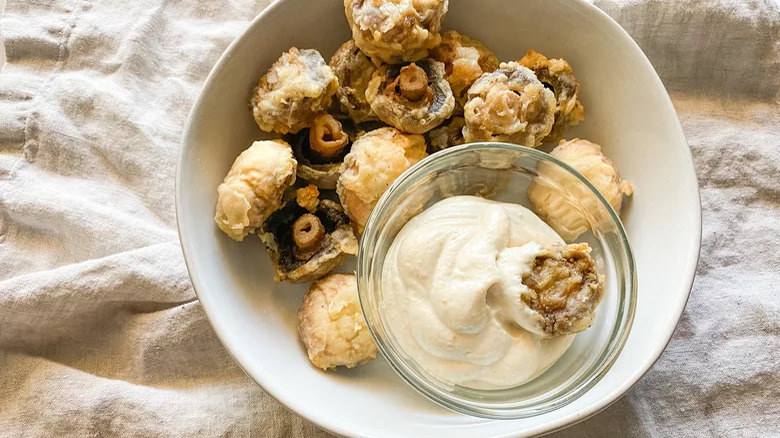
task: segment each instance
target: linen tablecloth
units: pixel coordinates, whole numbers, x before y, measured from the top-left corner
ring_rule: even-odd
[[[239,437],[330,436],[280,406],[242,373],[214,336],[188,280],[175,230],[174,175],[179,141],[188,112],[217,57],[267,2],[246,0],[9,0],[1,24],[7,62],[0,76],[0,437],[94,436]],[[695,158],[703,202],[703,246],[693,293],[671,343],[654,368],[623,398],[604,412],[555,437],[652,436],[780,436],[780,126],[780,5],[774,0],[629,0],[595,2],[627,29],[645,51],[671,93]]]

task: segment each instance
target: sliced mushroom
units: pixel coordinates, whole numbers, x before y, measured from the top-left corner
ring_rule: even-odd
[[[549,59],[533,50],[529,50],[519,63],[532,70],[543,85],[554,93],[556,101],[555,119],[552,130],[544,140],[549,142],[559,140],[564,134],[567,127],[576,125],[585,118],[583,107],[578,97],[579,84],[574,76],[571,66],[564,59]]]
[[[275,268],[275,281],[298,283],[314,281],[326,275],[338,266],[348,254],[353,255],[357,253],[358,243],[348,217],[338,203],[328,200],[320,200],[313,211],[308,210],[312,207],[308,194],[304,197],[299,194],[270,216],[263,225],[258,235],[264,243]],[[301,190],[317,190],[312,185]],[[300,199],[306,199],[305,205],[300,205]]]
[[[468,89],[482,74],[495,71],[499,66],[499,60],[490,50],[479,41],[470,38],[455,31],[448,31],[442,35],[442,40],[440,45],[430,51],[430,57],[445,64],[445,77],[449,83],[456,100],[457,106],[456,111],[460,113],[467,99],[466,93]]]
[[[452,146],[461,145],[465,143],[462,130],[465,125],[465,121],[463,117],[453,117],[440,126],[428,132],[428,153],[431,154],[445,149]]]
[[[377,119],[366,98],[366,90],[376,68],[369,58],[361,52],[352,39],[342,45],[331,58],[329,64],[339,81],[339,87],[336,92],[341,111],[357,123]]]
[[[515,62],[501,63],[500,68],[494,72],[483,74],[471,87],[468,92],[468,100],[464,108],[465,127],[464,136],[466,142],[487,141],[504,141],[532,147],[539,146],[552,129],[556,105],[554,94],[543,86],[531,70]]]
[[[278,59],[261,79],[252,94],[250,105],[255,121],[262,130],[268,132],[295,133],[306,127],[310,126],[316,116],[328,108],[338,87],[338,79],[317,50],[312,49],[300,50],[293,47]]]
[[[291,139],[294,154],[298,163],[298,177],[322,189],[335,189],[340,167],[345,155],[349,152],[352,140],[356,135],[358,127],[345,121],[343,124],[332,116],[327,114],[321,114],[314,121],[311,128],[300,132]]]
[[[426,57],[429,49],[437,46],[441,39],[439,32],[442,20],[448,9],[448,0],[344,0],[346,16],[356,45],[378,65],[382,63],[395,63],[415,61]]]
[[[449,84],[444,77],[444,64],[432,59],[425,59],[406,65],[384,65],[375,71],[366,95],[372,109],[382,121],[405,132],[419,134],[424,133],[439,125],[451,115],[455,106],[455,101]]]

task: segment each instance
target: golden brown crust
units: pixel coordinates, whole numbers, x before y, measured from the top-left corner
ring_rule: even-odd
[[[375,114],[384,122],[405,132],[420,134],[427,132],[440,124],[451,115],[455,107],[455,102],[449,85],[444,76],[444,64],[432,59],[424,59],[405,66],[397,65],[384,65],[375,71],[368,88],[366,96]],[[420,87],[416,90],[411,90],[408,82]],[[415,80],[403,80],[412,76]]]
[[[441,39],[439,32],[442,20],[448,9],[448,0],[344,0],[346,16],[350,26],[355,43],[378,67],[382,62],[392,64],[415,61],[426,57],[429,49],[437,46]]]
[[[241,153],[234,162],[230,170],[218,188],[218,199],[215,215],[215,221],[221,230],[234,240],[241,241],[249,234],[253,232],[275,211],[281,206],[284,191],[295,182],[297,162],[294,158],[289,144],[280,140],[254,142],[251,147]]]
[[[501,64],[495,72],[483,74],[468,90],[468,100],[464,108],[464,116],[466,123],[464,134],[465,142],[488,141],[502,141],[519,144],[530,147],[537,147],[549,133],[554,122],[555,100],[553,93],[545,88],[532,71],[515,62]]]
[[[579,84],[575,78],[572,69],[568,62],[562,59],[548,59],[543,55],[530,49],[519,63],[532,70],[543,84],[552,90],[556,99],[555,121],[552,130],[543,141],[557,141],[564,135],[567,127],[576,125],[585,118],[584,107],[578,99]]]
[[[460,111],[466,102],[468,89],[482,74],[495,71],[499,66],[499,60],[490,50],[479,41],[452,30],[442,34],[441,44],[430,51],[430,57],[445,64],[445,77],[451,87]]]
[[[369,361],[376,357],[377,350],[367,326],[360,307],[355,275],[333,274],[312,284],[305,296],[298,312],[299,325],[298,330],[310,360],[316,367],[326,370],[342,366],[350,368]]]
[[[549,163],[540,163],[537,176],[527,190],[527,195],[536,213],[567,241],[573,240],[604,219],[596,199],[587,189],[572,176],[557,166]],[[633,190],[629,182],[621,178],[616,167],[609,158],[604,155],[599,145],[582,139],[575,139],[568,141],[561,141],[559,145],[551,151],[550,155],[566,163],[582,174],[602,195],[617,213],[621,212],[623,197],[632,195]]]
[[[337,193],[346,213],[355,223],[359,230],[363,229],[374,206],[384,192],[400,174],[427,155],[425,140],[421,135],[405,134],[394,128],[387,127],[371,131],[358,138],[353,144],[350,152],[345,158],[337,185]]]
[[[252,94],[250,105],[255,121],[262,130],[268,132],[295,133],[311,125],[317,115],[325,110],[331,105],[332,97],[338,88],[338,80],[319,53],[312,49],[299,50],[294,47],[282,55],[261,79]]]
[[[363,54],[355,44],[353,40],[349,40],[338,49],[328,63],[340,82],[336,94],[342,112],[346,114],[356,123],[360,123],[371,120],[377,120],[377,116],[372,111],[366,97],[366,90],[376,67],[367,56]]]

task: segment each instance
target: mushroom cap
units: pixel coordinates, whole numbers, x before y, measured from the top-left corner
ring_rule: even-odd
[[[543,86],[531,70],[515,62],[500,63],[500,68],[491,73],[484,73],[468,90],[468,100],[464,107],[464,116],[466,123],[464,134],[465,142],[488,141],[503,141],[533,147],[539,146],[552,129],[556,104],[554,94]]]
[[[452,30],[442,34],[441,43],[430,51],[430,57],[445,64],[445,78],[449,83],[458,105],[458,111],[462,111],[462,107],[466,102],[468,89],[482,74],[495,71],[499,66],[499,61],[495,54],[480,42],[467,36]]]
[[[379,66],[382,62],[393,64],[397,63],[415,61],[426,57],[429,49],[437,46],[441,39],[439,32],[442,20],[448,9],[448,0],[344,0],[345,13],[350,26],[355,44]]]
[[[254,231],[275,211],[280,207],[285,190],[295,182],[297,164],[289,144],[281,140],[255,141],[237,157],[227,175],[217,189],[218,197],[215,215],[215,221],[220,229],[233,239],[239,241]]]
[[[336,92],[341,111],[357,123],[372,120],[377,120],[377,116],[373,112],[366,98],[366,90],[376,68],[369,58],[360,51],[353,40],[349,40],[337,50],[329,61],[329,65],[338,79],[339,86]]]
[[[324,370],[345,366],[349,368],[372,360],[377,355],[377,348],[370,334],[359,303],[356,278],[355,274],[332,274],[314,283],[305,295],[298,313],[298,330],[312,364]]]
[[[578,98],[579,85],[568,62],[562,59],[549,59],[531,49],[526,54],[519,63],[532,70],[540,81],[554,93],[556,100],[555,120],[552,130],[544,140],[550,142],[559,140],[564,134],[567,127],[576,125],[585,118],[584,108]]]
[[[430,95],[413,102],[397,92],[387,92],[387,88],[396,80],[401,73],[402,65],[383,65],[375,71],[366,93],[367,98],[375,114],[384,122],[402,131],[417,134],[422,134],[434,128],[450,117],[455,107],[455,101],[449,84],[444,77],[444,67],[443,63],[430,59],[424,59],[413,63],[424,71],[428,79],[428,88]]]
[[[548,163],[540,163],[537,176],[527,190],[527,195],[537,214],[541,217],[566,240],[570,241],[575,239],[594,225],[594,221],[607,220],[597,213],[601,211],[596,204],[596,199],[589,191],[569,174],[558,167]],[[610,204],[616,213],[620,214],[624,195],[631,195],[633,190],[629,182],[621,179],[616,167],[602,152],[600,146],[586,140],[574,139],[567,142],[563,141],[551,151],[550,155],[568,164],[588,179]]]
[[[254,118],[261,130],[268,132],[295,133],[311,124],[318,113],[324,111],[331,105],[332,97],[338,88],[338,79],[317,50],[311,49],[300,50],[294,47],[282,55],[261,79],[252,94],[250,104]]]
[[[386,127],[371,131],[358,138],[353,144],[350,153],[345,157],[337,185],[337,193],[347,215],[353,220],[361,231],[364,227],[373,208],[381,196],[398,176],[427,155],[425,140],[421,135],[405,134],[394,128]]]
[[[276,271],[275,280],[293,283],[302,283],[316,280],[326,275],[338,266],[348,254],[357,254],[358,243],[348,218],[339,204],[329,200],[321,200],[313,213],[320,221],[325,230],[325,235],[317,249],[303,259],[297,258],[293,234],[293,224],[302,216],[311,212],[299,204],[294,197],[286,203],[266,220],[258,235],[265,245]]]

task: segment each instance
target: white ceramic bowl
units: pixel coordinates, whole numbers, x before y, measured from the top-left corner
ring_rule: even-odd
[[[558,410],[523,420],[487,420],[456,414],[435,405],[403,383],[382,358],[356,369],[325,374],[311,366],[296,333],[296,311],[306,287],[274,284],[271,265],[260,242],[252,237],[240,244],[225,237],[212,222],[217,188],[236,156],[261,135],[247,108],[248,97],[258,79],[281,53],[291,46],[318,48],[326,58],[349,36],[341,0],[280,0],[264,11],[228,49],[210,75],[191,114],[180,153],[177,180],[177,215],[182,246],[193,285],[218,336],[243,369],[271,395],[299,414],[330,431],[347,436],[426,437],[529,436],[561,428],[599,412],[627,391],[649,368],[665,348],[686,303],[697,262],[701,231],[699,194],[692,159],[673,106],[659,78],[639,48],[613,20],[593,6],[577,0],[452,0],[444,26],[480,39],[503,60],[519,59],[529,47],[553,57],[567,58],[581,84],[581,99],[586,109],[586,120],[566,137],[580,136],[600,144],[636,189],[622,216],[635,255],[638,281],[638,297],[633,327],[624,349],[609,372],[582,397]]]

